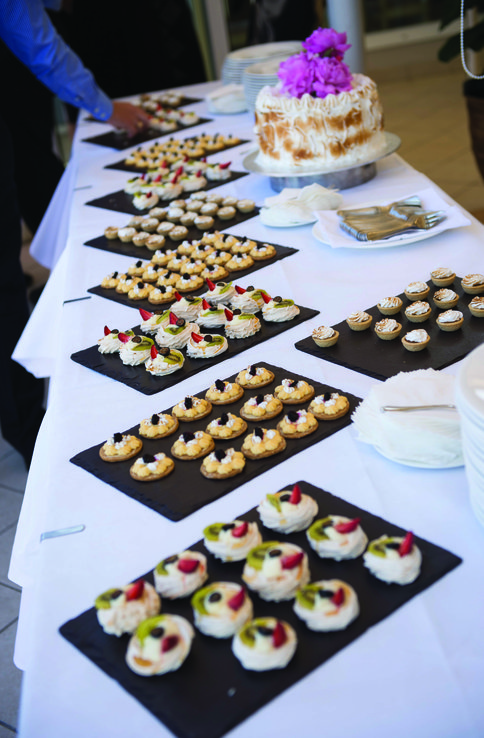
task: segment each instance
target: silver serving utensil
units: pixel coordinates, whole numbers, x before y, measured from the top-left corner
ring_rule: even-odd
[[[452,404],[438,404],[434,405],[429,405],[407,406],[395,406],[391,405],[385,406],[380,407],[380,412],[403,412],[414,411],[427,410],[442,409],[446,409],[457,410],[456,406]]]
[[[386,213],[390,213],[393,208],[399,208],[403,207],[412,208],[421,208],[422,203],[418,196],[412,196],[403,200],[396,201],[386,206],[373,206],[356,209],[345,209],[337,211],[337,215],[344,218],[362,215],[372,215]]]
[[[379,226],[375,225],[367,230],[369,224],[358,223],[342,221],[340,227],[358,240],[361,241],[367,241],[382,240],[410,230],[428,230],[434,227],[443,221],[446,217],[445,211],[431,211],[412,215],[406,220],[397,221]]]
[[[87,527],[83,524],[79,524],[74,526],[52,530],[52,531],[43,532],[40,537],[41,542],[48,539],[72,534],[82,532]]]

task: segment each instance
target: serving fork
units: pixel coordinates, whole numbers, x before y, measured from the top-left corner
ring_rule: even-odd
[[[416,208],[420,209],[422,204],[420,198],[417,196],[412,196],[402,200],[396,201],[385,206],[370,206],[357,209],[343,209],[337,211],[337,215],[344,219],[355,216],[375,215],[388,213],[393,214],[394,209],[397,213],[406,210],[410,212]]]
[[[341,221],[340,227],[358,240],[361,241],[368,241],[381,240],[411,230],[428,230],[434,227],[443,221],[446,217],[445,211],[420,211],[409,214],[405,219],[399,219],[389,214],[375,214],[375,216],[359,217],[350,217]]]

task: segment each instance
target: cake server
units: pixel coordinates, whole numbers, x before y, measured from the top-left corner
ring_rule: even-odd
[[[396,201],[386,206],[373,206],[350,210],[348,209],[338,210],[337,215],[343,218],[362,215],[373,215],[391,212],[393,208],[421,208],[422,204],[420,198],[417,196],[412,196],[403,200]]]

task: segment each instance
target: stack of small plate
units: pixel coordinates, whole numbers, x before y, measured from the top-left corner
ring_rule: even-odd
[[[470,503],[477,518],[484,527],[484,344],[476,349],[466,358],[457,377],[456,392],[456,403],[461,416],[461,423],[462,443],[466,472],[470,493]]]
[[[264,44],[256,45],[239,49],[228,54],[224,61],[222,71],[222,80],[224,85],[233,84],[242,84],[242,76],[245,69],[251,65],[276,57],[283,56],[287,57],[298,53],[302,50],[301,42],[297,41],[283,41]]]
[[[279,80],[277,74],[281,62],[288,58],[290,55],[280,55],[271,59],[248,66],[244,71],[242,77],[242,82],[244,89],[245,98],[249,111],[255,110],[255,104],[258,93],[264,86],[273,86],[277,84]]]

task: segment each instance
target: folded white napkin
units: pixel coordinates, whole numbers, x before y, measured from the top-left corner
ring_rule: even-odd
[[[427,468],[440,468],[460,466],[464,464],[460,433],[460,416],[456,410],[428,410],[405,412],[381,412],[380,407],[387,405],[410,406],[436,404],[453,404],[455,377],[430,369],[424,369],[411,372],[402,372],[383,383],[373,386],[365,400],[354,411],[352,418],[359,433],[358,439],[372,445],[384,456],[405,465]]]
[[[206,101],[208,106],[208,110],[213,113],[228,114],[240,113],[247,110],[247,106],[245,98],[244,90],[242,85],[231,84],[225,86],[219,87],[215,90],[206,96]]]
[[[366,242],[362,242],[340,229],[340,220],[336,213],[328,211],[316,212],[319,229],[318,237],[333,248],[358,248],[363,249],[368,248],[396,246],[402,244],[406,241],[411,242],[418,238],[434,236],[447,230],[470,225],[471,222],[458,207],[449,205],[434,188],[427,188],[417,192],[411,192],[397,198],[402,200],[410,196],[416,195],[420,197],[424,209],[428,211],[445,210],[447,217],[440,224],[427,231],[410,231],[385,239]],[[353,209],[374,205],[386,205],[391,203],[395,198],[388,200],[383,199],[377,202],[365,203],[355,205]]]
[[[334,209],[340,208],[343,201],[342,196],[335,190],[326,188],[315,183],[303,188],[284,188],[279,195],[264,199],[264,206],[260,212],[260,219],[263,224],[274,227],[291,227],[314,222],[317,216],[314,211]]]

